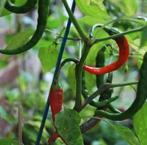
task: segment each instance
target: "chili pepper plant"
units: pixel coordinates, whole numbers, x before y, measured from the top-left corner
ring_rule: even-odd
[[[19,44],[9,43],[7,47],[0,50],[1,56],[9,56],[14,55],[18,57],[22,54],[30,53],[27,51],[36,47],[42,65],[43,72],[50,72],[54,75],[49,90],[47,101],[42,111],[42,115],[34,144],[38,145],[42,144],[41,140],[46,122],[50,121],[52,127],[52,131],[48,132],[48,136],[45,141],[45,144],[86,145],[86,144],[93,145],[94,141],[98,144],[115,144],[114,142],[107,139],[107,135],[101,138],[98,134],[103,123],[109,125],[111,129],[116,131],[127,144],[134,145],[147,145],[147,140],[143,133],[147,132],[147,118],[145,114],[147,113],[147,106],[146,102],[147,94],[147,69],[146,34],[147,30],[146,17],[140,16],[137,1],[129,0],[122,0],[118,1],[108,0],[62,0],[58,1],[54,0],[25,0],[18,0],[19,2],[3,0],[0,9],[0,14],[3,18],[7,14],[12,14],[22,15],[37,9],[37,24],[34,32],[26,34],[25,39],[20,40]],[[133,99],[127,103],[126,108],[121,100],[126,88],[131,88],[135,95]],[[55,29],[52,23],[59,23],[56,14],[64,16],[62,24],[57,26],[56,31],[56,36],[51,32]],[[129,76],[135,67],[136,76],[130,79]],[[124,93],[124,100],[128,100],[130,94]],[[14,37],[11,41],[15,42],[18,37]],[[67,23],[64,28],[63,22]],[[118,79],[119,77],[124,79]]]

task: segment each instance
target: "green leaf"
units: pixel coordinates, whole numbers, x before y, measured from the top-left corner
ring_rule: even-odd
[[[115,1],[117,0],[112,0],[114,4],[115,3],[118,7],[119,6],[122,11],[123,12],[124,12],[126,16],[134,16],[136,14],[138,5],[137,0],[123,0]]]
[[[2,12],[3,11],[6,0],[0,0],[0,17]]]
[[[129,16],[132,16],[136,14],[137,10],[137,4],[138,6],[137,1],[138,0],[123,0],[123,3],[122,8],[125,13]]]
[[[132,130],[127,127],[124,126],[119,124],[112,124],[112,127],[119,133],[122,138],[123,139],[129,143],[131,145],[140,145],[138,138],[136,137]]]
[[[147,25],[141,32],[141,38],[140,47],[146,46],[147,42],[146,40],[147,36]]]
[[[9,101],[9,103],[13,103],[17,101],[19,99],[20,93],[18,89],[13,89],[11,90],[6,90],[5,94],[7,98]]]
[[[94,0],[83,0],[85,1],[81,0],[76,0],[77,5],[80,10],[84,15],[91,16],[98,20],[100,19],[101,21],[101,19],[104,20],[109,20],[111,19],[109,15],[107,13],[105,9],[103,4],[103,0],[98,0],[100,1]]]
[[[18,141],[14,140],[15,139],[4,138],[2,139],[0,139],[0,145],[18,145]]]
[[[72,64],[70,66],[69,64],[68,71],[68,81],[70,88],[72,88],[73,93],[75,93],[76,87],[75,83],[76,85],[75,77],[75,66],[76,65]]]
[[[80,118],[78,113],[76,111],[67,109],[65,110],[64,111],[59,113],[56,117],[55,124],[57,128],[58,132],[63,138],[68,145],[84,145],[81,132],[80,133],[80,128],[79,126],[80,122]]]
[[[15,4],[19,6],[20,6],[26,3],[27,0],[15,0]]]
[[[11,12],[10,12],[6,9],[5,8],[1,11],[0,16],[1,17],[11,14]]]
[[[20,47],[26,43],[26,41],[28,41],[33,32],[32,30],[28,29],[26,30],[21,32],[16,34],[16,35],[12,37],[12,38],[8,43],[6,48],[4,49],[15,49],[19,47]]]
[[[109,41],[100,42],[94,45],[90,48],[90,51],[86,59],[86,64],[94,66],[96,61],[95,61],[97,53],[101,48],[107,44],[112,44],[113,41],[111,40],[107,40]],[[108,37],[108,34],[102,29],[97,28],[96,30],[95,28],[94,34],[93,34],[95,38],[103,38]]]
[[[81,23],[86,24],[90,26],[92,26],[99,23],[102,24],[104,24],[106,21],[104,17],[100,18],[100,16],[97,20],[95,17],[87,16],[85,16],[79,19],[80,24]]]
[[[7,113],[3,107],[1,105],[0,108],[0,118],[5,119],[7,118]]]
[[[39,56],[43,69],[45,72],[49,71],[54,68],[54,67],[56,63],[58,53],[57,49],[57,45],[54,43],[52,42],[51,41],[47,47],[43,47],[39,49]]]
[[[11,14],[11,12],[4,8],[4,3],[5,5],[6,0],[0,0],[0,17]],[[20,6],[26,3],[27,0],[15,0],[15,5]]]
[[[146,135],[147,129],[147,116],[146,118],[147,112],[147,103],[145,103],[145,104],[139,112],[134,116],[133,121],[134,126],[136,133],[137,134],[139,139],[141,143],[141,145],[147,145],[147,133]]]
[[[7,62],[2,60],[0,62],[0,69],[5,67],[6,65],[7,67]]]
[[[52,15],[48,17],[48,21],[47,26],[48,29],[56,29],[60,27],[62,25],[63,25],[64,22],[67,18],[66,17],[62,15],[58,18],[57,18],[53,15]]]

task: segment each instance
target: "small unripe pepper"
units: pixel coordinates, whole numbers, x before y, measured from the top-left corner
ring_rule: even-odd
[[[111,72],[118,69],[119,68],[128,60],[129,52],[129,45],[127,40],[124,36],[120,36],[120,37],[114,39],[116,42],[119,48],[119,57],[117,61],[112,63],[113,64],[110,64],[106,66],[99,68],[95,67],[91,67],[86,65],[83,66],[84,70],[92,74],[100,75],[103,74]]]
[[[56,86],[52,88],[50,92],[50,96],[49,99],[52,115],[53,122],[55,120],[55,116],[57,113],[61,111],[63,102],[63,91],[60,87]]]

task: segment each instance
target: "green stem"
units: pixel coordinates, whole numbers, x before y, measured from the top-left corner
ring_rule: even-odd
[[[67,40],[72,41],[81,41],[81,38],[76,38],[68,37]],[[63,39],[62,35],[61,37],[60,35],[59,39]]]
[[[120,87],[133,85],[137,85],[139,83],[137,82],[131,82],[127,83],[117,84],[112,84],[111,83],[110,88]]]
[[[100,95],[100,90],[97,90],[85,100],[85,102],[82,107],[84,107],[88,104],[95,98],[99,95]]]
[[[124,32],[113,35],[112,35],[108,37],[97,39],[96,38],[93,42],[93,44],[103,41],[106,41],[107,40],[116,38],[124,35],[136,32],[142,31],[146,26],[141,27],[136,29],[134,29]]]
[[[108,89],[118,87],[126,86],[135,85],[139,83],[137,82],[131,82],[129,83],[115,84],[108,84],[108,83],[101,86],[100,89],[99,89],[96,91],[91,95],[90,94],[90,98],[89,96],[85,102],[86,106],[88,104],[96,97],[104,91],[106,91]]]
[[[76,65],[79,61],[79,60],[75,58],[68,58],[64,59],[61,63],[60,69],[61,68],[67,63],[72,62],[74,62]]]
[[[74,25],[80,36],[83,40],[85,42],[89,41],[88,37],[86,35],[83,31],[76,19],[70,9],[66,0],[62,0],[63,3],[65,8],[66,8],[66,10],[70,18]]]
[[[80,63],[77,63],[75,72],[76,80],[76,97],[74,109],[77,111],[80,111],[81,105],[81,100],[82,86],[82,77],[83,65],[88,54],[90,50],[91,45],[88,45],[86,42],[84,45],[83,52],[82,56],[79,62]]]

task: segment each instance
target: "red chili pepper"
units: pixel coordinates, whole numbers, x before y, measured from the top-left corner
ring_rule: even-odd
[[[54,143],[57,138],[60,138],[61,139],[63,143],[67,144],[63,138],[57,133],[53,133],[52,135],[48,140],[48,142],[49,144]]]
[[[127,39],[123,36],[119,37],[114,39],[116,42],[119,48],[119,57],[117,61],[112,63],[113,64],[110,64],[106,66],[100,68],[92,67],[85,65],[84,64],[84,68],[83,66],[84,70],[90,73],[94,74],[99,75],[111,72],[118,69],[119,68],[128,60],[129,52],[129,45]]]
[[[55,142],[55,141],[59,136],[60,138],[60,135],[56,133],[54,133],[48,140],[49,145],[50,144],[54,142]]]
[[[63,90],[61,88],[57,87],[53,87],[51,90],[49,100],[51,108],[52,116],[54,122],[55,118],[55,115],[59,112],[60,112],[62,108],[63,98]]]

